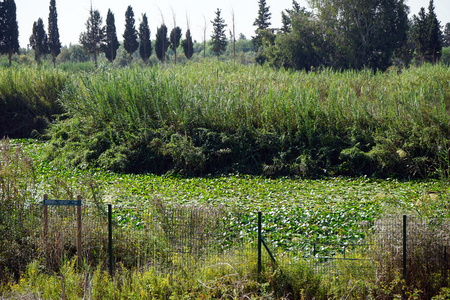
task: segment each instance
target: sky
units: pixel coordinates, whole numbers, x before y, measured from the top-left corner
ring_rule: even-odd
[[[210,38],[212,31],[211,20],[214,19],[217,8],[221,9],[221,15],[227,25],[227,37],[232,29],[232,16],[234,10],[235,28],[237,37],[242,32],[249,40],[253,34],[256,28],[253,24],[258,12],[258,0],[167,0],[163,1],[158,0],[56,0],[60,38],[62,45],[78,44],[80,33],[86,30],[85,23],[88,17],[91,1],[93,9],[99,10],[105,25],[107,12],[109,8],[115,14],[115,23],[119,41],[122,40],[125,21],[125,11],[130,4],[134,11],[137,29],[142,18],[142,14],[146,12],[151,32],[151,39],[155,38],[156,29],[164,22],[169,29],[174,28],[174,23],[181,28],[184,36],[188,22],[194,40],[203,41],[204,28],[206,23],[206,40]],[[27,48],[32,30],[33,22],[39,18],[43,19],[47,31],[50,0],[16,0],[20,47]],[[271,27],[278,28],[281,24],[281,11],[292,6],[292,0],[265,0],[272,14]],[[434,0],[435,11],[442,26],[450,21],[450,0]],[[421,7],[428,8],[429,0],[405,0],[411,11],[410,16],[418,13]],[[308,7],[306,0],[299,0],[298,3],[302,6]]]

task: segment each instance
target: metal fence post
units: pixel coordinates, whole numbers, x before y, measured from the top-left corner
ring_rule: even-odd
[[[82,251],[81,246],[82,248],[81,236],[82,232],[82,228],[81,209],[81,205],[78,205],[77,208],[77,249],[78,263],[78,267],[81,268],[82,264],[82,254],[81,256]],[[78,202],[79,201],[81,201],[81,197],[79,194],[77,197]]]
[[[258,264],[257,262],[258,275],[260,275],[262,271],[262,230],[262,214],[260,210],[258,213]]]
[[[44,227],[43,231],[44,238],[44,242],[45,254],[48,255],[47,239],[48,235],[48,208],[46,204],[45,205],[45,200],[49,199],[47,194],[44,194],[43,199],[44,200],[43,205],[43,209]]]
[[[109,271],[111,278],[113,275],[113,263],[112,244],[112,204],[108,204],[108,239],[109,243],[108,244],[109,264]]]
[[[403,277],[406,286],[408,285],[407,282],[407,216],[405,215],[403,215],[403,260],[402,258],[403,266]],[[406,299],[404,288],[402,292],[403,299]]]

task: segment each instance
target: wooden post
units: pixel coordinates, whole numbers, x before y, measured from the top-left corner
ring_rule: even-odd
[[[82,254],[81,247],[82,247],[81,242],[81,234],[82,230],[81,217],[81,205],[78,205],[77,208],[77,247],[78,265],[79,269],[82,265],[82,257],[81,252]],[[78,202],[79,201],[81,201],[81,197],[79,194],[77,197]]]

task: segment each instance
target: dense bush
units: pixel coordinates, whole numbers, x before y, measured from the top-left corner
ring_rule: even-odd
[[[33,130],[41,131],[52,123],[46,137],[52,140],[48,158],[80,167],[96,166],[120,172],[146,172],[161,173],[172,172],[189,175],[217,174],[234,172],[272,176],[285,175],[296,175],[313,177],[343,175],[393,176],[403,178],[441,176],[449,171],[448,138],[450,130],[448,110],[450,98],[450,69],[441,65],[430,65],[398,71],[394,69],[375,74],[371,71],[352,71],[338,72],[327,70],[307,73],[271,69],[267,67],[236,65],[214,61],[173,66],[118,69],[105,66],[88,74],[80,70],[90,70],[90,65],[76,66],[64,66],[67,71],[58,71],[43,67],[3,69],[0,74],[0,133],[11,136],[29,136]]]
[[[436,176],[448,168],[448,149],[449,117],[447,113],[450,99],[450,69],[439,65],[375,74],[370,71],[354,71],[336,72],[328,70],[307,73],[273,70],[267,67],[237,65],[218,62],[178,66],[101,70],[93,74],[85,74],[70,82],[60,98],[69,118],[53,126],[48,135],[51,139],[50,157],[76,166],[96,166],[122,172],[145,172],[164,173],[170,171],[185,174],[201,174],[237,172],[250,174],[315,176],[356,175],[411,177]]]
[[[41,132],[46,128],[48,124],[54,120],[55,116],[64,112],[58,101],[59,94],[64,88],[66,83],[70,76],[66,72],[44,68],[34,67],[19,67],[15,68],[3,69],[0,72],[0,139],[5,136],[14,137],[29,137],[34,129]]]

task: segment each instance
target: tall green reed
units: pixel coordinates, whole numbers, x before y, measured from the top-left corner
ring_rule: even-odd
[[[255,66],[239,66],[216,62],[172,67],[139,68],[111,70],[85,75],[71,83],[62,98],[64,105],[71,114],[82,117],[97,127],[114,126],[133,129],[173,126],[179,130],[189,131],[198,127],[205,127],[220,131],[234,132],[241,127],[259,128],[269,130],[297,132],[300,128],[323,126],[332,132],[359,123],[400,127],[413,123],[419,127],[436,123],[445,124],[448,118],[446,111],[450,96],[448,81],[450,70],[440,66],[428,66],[405,70],[400,74],[395,73],[373,74],[368,71],[358,72],[354,71],[336,72],[330,70],[314,73],[284,71]]]

